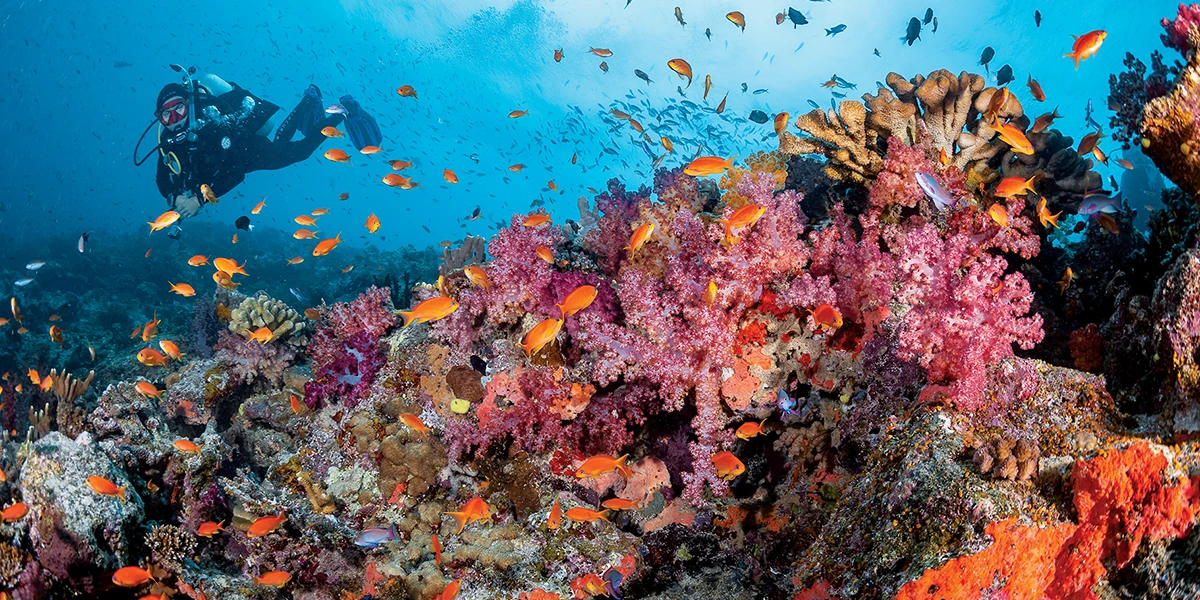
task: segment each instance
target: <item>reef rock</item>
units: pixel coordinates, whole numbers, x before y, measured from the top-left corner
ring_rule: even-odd
[[[129,563],[133,544],[144,516],[144,504],[133,489],[125,489],[125,499],[100,495],[89,487],[87,481],[90,476],[104,476],[120,488],[129,486],[128,477],[84,434],[77,443],[57,432],[53,432],[34,443],[21,471],[20,482],[24,501],[30,506],[31,529],[30,534],[39,562],[46,571],[66,581],[77,591],[91,593],[101,583],[98,577]]]

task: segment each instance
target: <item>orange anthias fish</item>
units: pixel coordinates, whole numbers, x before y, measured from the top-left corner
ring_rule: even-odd
[[[763,425],[765,420],[758,422],[749,421],[739,426],[735,432],[736,437],[743,440],[748,440],[759,435],[763,434]]]
[[[1033,79],[1031,75],[1028,75],[1027,85],[1031,94],[1035,100],[1040,102],[1045,100],[1045,95],[1039,83]]]
[[[681,58],[676,58],[668,61],[668,67],[682,78],[686,78],[688,83],[685,89],[691,85],[693,76],[692,66],[685,60]]]
[[[392,169],[397,171],[407,169],[411,167],[412,163],[411,161],[395,160],[389,160],[388,163]]]
[[[673,144],[670,139],[665,136],[661,136],[661,143],[664,149],[669,153],[673,153],[674,149]]]
[[[476,522],[488,521],[492,517],[489,506],[480,496],[475,496],[464,505],[461,511],[442,513],[452,517],[459,526],[456,534],[461,534],[465,527],[471,523]]]
[[[162,367],[167,365],[167,357],[152,348],[145,348],[137,353],[137,360],[142,364],[149,367]]]
[[[998,119],[999,113],[1007,103],[1012,94],[1005,85],[992,94],[985,113],[986,118],[990,122],[994,122]]]
[[[157,328],[161,321],[157,317],[155,312],[151,320],[144,325],[141,337],[143,342],[148,342],[157,335]]]
[[[325,208],[318,208],[313,210],[310,214],[315,217],[327,215],[329,212],[329,210]]]
[[[1027,193],[1036,193],[1033,186],[1035,182],[1039,179],[1039,175],[1035,175],[1027,179],[1023,179],[1019,177],[1006,177],[999,182],[995,191],[996,196],[1002,198],[1012,198]]]
[[[1065,292],[1070,286],[1074,278],[1073,270],[1068,266],[1065,271],[1062,278],[1057,284],[1060,290],[1060,294],[1064,294]]]
[[[251,215],[258,215],[263,209],[266,205],[265,196],[263,200],[262,200],[251,209]]]
[[[334,162],[349,163],[350,159],[349,155],[344,151],[339,149],[332,149],[324,152],[324,157],[329,160]]]
[[[170,292],[186,297],[191,297],[195,295],[195,290],[191,285],[184,283],[175,284],[168,281],[170,288]]]
[[[629,114],[616,108],[611,108],[610,113],[616,118],[623,120],[628,120],[632,117]]]
[[[419,99],[418,97],[417,90],[413,86],[405,84],[407,85],[401,85],[397,90],[397,94],[402,97],[410,97],[415,99]]]
[[[629,455],[627,454],[615,459],[610,455],[600,455],[589,457],[575,470],[575,476],[580,479],[597,478],[609,473],[616,472],[627,478],[632,476],[632,471],[627,465]]]
[[[461,585],[459,580],[455,579],[446,585],[442,592],[435,597],[434,600],[455,600],[460,590]]]
[[[1098,145],[1092,148],[1092,152],[1093,156],[1101,163],[1106,166],[1108,165],[1108,160],[1107,156],[1101,149]]]
[[[988,208],[988,213],[994,221],[1002,227],[1009,227],[1009,215],[1006,208],[998,203],[994,203]]]
[[[549,264],[552,265],[555,263],[555,258],[552,250],[544,246],[538,246],[535,250],[535,254]]]
[[[304,262],[304,258],[300,256],[296,256],[286,261],[286,264],[290,265],[294,265],[299,264]]]
[[[157,398],[161,397],[162,390],[157,389],[155,385],[148,381],[142,380],[135,385],[136,391],[140,394],[147,397],[153,397]]]
[[[150,227],[152,232],[164,229],[169,227],[179,220],[181,215],[177,211],[171,210],[163,213],[153,221],[147,223]]]
[[[200,187],[201,194],[205,202],[215,204],[220,202],[220,198],[216,196],[211,187],[207,184],[202,184]]]
[[[87,480],[88,486],[94,491],[99,494],[110,497],[118,497],[122,500],[126,500],[126,492],[127,486],[117,487],[115,483],[101,476],[90,476]]]
[[[732,167],[736,156],[726,159],[715,156],[703,156],[697,158],[687,165],[684,170],[685,174],[693,176],[700,177],[723,173]]]
[[[592,522],[600,520],[607,521],[607,515],[609,511],[607,509],[598,511],[581,507],[575,507],[566,511],[565,516],[570,520],[578,522]]]
[[[312,216],[308,215],[299,215],[294,218],[294,222],[301,225],[310,227],[316,225],[316,220]]]
[[[628,510],[637,508],[638,503],[624,498],[611,498],[601,503],[601,506],[606,509],[613,510]]]
[[[598,290],[593,286],[586,285],[578,287],[567,295],[561,304],[555,304],[559,309],[563,319],[565,319],[575,314],[591,305],[598,295]]]
[[[0,513],[0,517],[6,522],[14,522],[24,517],[28,512],[28,505],[22,502],[17,502],[3,509]]]
[[[706,100],[710,90],[711,90],[712,84],[711,76],[706,74],[705,78],[704,87],[704,91],[703,95],[702,100]]]
[[[1103,30],[1097,30],[1086,33],[1082,36],[1073,36],[1075,40],[1072,47],[1072,52],[1063,56],[1073,58],[1075,65],[1075,69],[1078,70],[1080,61],[1088,59],[1096,54],[1107,36],[1107,32]]]
[[[779,112],[774,119],[774,129],[777,136],[781,136],[782,132],[786,130],[790,118],[790,114],[786,112]]]
[[[1054,120],[1062,116],[1056,112],[1058,107],[1055,107],[1055,109],[1049,113],[1046,113],[1036,118],[1030,129],[1030,133],[1040,133],[1046,130],[1049,126],[1053,124]]]
[[[1081,138],[1077,153],[1080,156],[1084,156],[1091,153],[1099,142],[1101,133],[1095,131],[1087,134]]]
[[[1052,226],[1057,229],[1059,226],[1057,222],[1058,217],[1063,213],[1061,211],[1057,213],[1051,214],[1047,208],[1046,198],[1041,197],[1037,205],[1037,213],[1039,220],[1043,226],[1048,228]]]
[[[399,418],[405,425],[423,435],[428,435],[432,430],[427,426],[423,422],[417,415],[406,413],[402,413]]]
[[[56,325],[52,325],[49,329],[49,336],[52,341],[62,346],[64,340],[63,336],[62,329]]]
[[[525,167],[525,165],[521,163],[516,163],[509,166],[508,169],[511,172],[521,172]]]
[[[202,255],[195,255],[187,261],[188,266],[196,267],[200,266],[207,265],[209,261],[207,257]]]
[[[741,232],[752,227],[765,212],[766,206],[756,203],[749,203],[733,212],[728,219],[721,221],[725,234],[722,245],[730,246],[740,240],[739,236]]]
[[[655,227],[654,223],[644,223],[637,228],[631,236],[627,246],[622,249],[628,250],[628,259],[632,260],[636,251],[644,245],[653,233]]]
[[[213,272],[212,278],[219,286],[225,289],[234,290],[242,284],[238,283],[233,283],[231,274],[220,271]]]
[[[562,319],[552,318],[544,320],[530,330],[524,337],[521,343],[529,358],[536,353],[556,338],[561,329],[564,322]]]
[[[371,145],[367,145],[360,149],[359,148],[359,152],[364,155],[373,155],[378,153],[382,151],[382,148],[377,146]]]
[[[726,94],[715,110],[716,114],[722,114],[725,110],[727,98],[728,98],[728,94]]]
[[[252,331],[246,330],[250,334],[248,337],[248,341],[256,341],[266,345],[268,343],[273,339],[274,333],[269,327],[264,326]]]
[[[154,579],[150,572],[138,566],[127,566],[119,569],[113,574],[112,579],[113,583],[122,587],[134,587],[139,586]]]
[[[455,172],[449,169],[444,169],[443,176],[446,181],[451,184],[459,184],[459,179]]]
[[[283,571],[269,571],[261,576],[253,577],[254,581],[259,584],[278,588],[282,588],[291,580],[291,574]]]
[[[410,311],[401,311],[397,313],[404,319],[404,327],[420,323],[439,320],[452,314],[460,306],[454,299],[444,296],[439,296],[422,301]]]
[[[196,532],[197,535],[203,537],[211,537],[219,533],[223,530],[223,525],[224,521],[216,522],[207,521],[200,524]]]
[[[739,11],[734,11],[727,13],[726,18],[732,23],[739,27],[744,34],[745,26],[745,18],[743,14]]]
[[[328,126],[321,129],[321,134],[328,138],[339,138],[343,136],[342,132],[335,127]]]
[[[823,303],[811,311],[812,316],[818,330],[822,331],[835,330],[840,328],[844,322],[841,313],[835,308],[827,303]]]
[[[610,49],[590,47],[589,52],[599,57],[606,58],[613,56],[613,54]]]
[[[526,227],[537,227],[549,224],[551,220],[550,216],[546,213],[534,213],[528,216],[522,221],[522,225]]]
[[[514,119],[522,117],[528,114],[528,110],[514,110],[507,114],[509,118]]]
[[[288,521],[283,510],[278,515],[261,517],[257,519],[251,524],[246,533],[248,538],[255,538],[267,535],[279,528],[283,523]]]
[[[1013,152],[1029,155],[1033,155],[1034,149],[1022,130],[1010,123],[1005,123],[995,127],[997,133],[1002,141],[1009,145]]]
[[[554,50],[553,57],[555,62],[561,62],[563,56],[563,52],[561,48]]]
[[[1123,168],[1127,170],[1133,170],[1135,167],[1131,161],[1124,159],[1116,159],[1116,163]]]
[[[735,456],[730,452],[726,451],[722,451],[714,454],[711,459],[717,471],[717,475],[727,481],[730,481],[745,472],[745,465]]]
[[[552,191],[557,191],[558,187],[556,183],[552,180],[549,180],[547,184],[547,188]]]
[[[180,350],[177,344],[170,340],[164,340],[159,341],[160,349],[168,356],[173,359],[181,361],[184,354]]]
[[[213,264],[217,271],[225,273],[230,275],[239,274],[244,276],[248,276],[244,269],[245,264],[239,266],[236,261],[232,259],[219,257],[219,258],[214,259]]]
[[[475,285],[481,287],[486,290],[490,288],[491,283],[485,271],[480,266],[472,265],[465,268],[464,272],[470,282]]]
[[[327,238],[318,243],[314,248],[312,252],[312,256],[324,256],[326,255],[344,241],[340,239],[340,231],[335,238]]]
[[[561,524],[561,520],[563,512],[559,500],[556,498],[550,510],[547,521],[547,527],[552,530],[557,529]]]
[[[302,229],[298,229],[293,235],[293,238],[298,240],[309,239],[315,239],[317,234],[315,232],[308,229]]]
[[[708,307],[712,307],[717,298],[718,291],[718,287],[714,281],[710,279],[704,293],[704,301]]]
[[[376,233],[379,229],[381,225],[380,221],[373,212],[367,219],[363,226],[371,233]]]
[[[295,414],[300,414],[303,410],[303,405],[295,394],[291,394],[289,398],[290,407],[294,415]]]

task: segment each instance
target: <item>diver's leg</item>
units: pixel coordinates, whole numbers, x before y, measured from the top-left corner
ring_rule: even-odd
[[[289,142],[297,131],[303,132],[305,138],[312,137],[321,129],[315,125],[324,118],[322,98],[320,90],[317,86],[310,84],[305,91],[301,100],[279,126],[274,137],[275,142]]]
[[[295,141],[272,141],[259,137],[251,149],[251,157],[248,171],[280,169],[308,158],[321,144],[326,138],[320,135],[314,135]],[[319,122],[320,127],[331,126],[336,126],[341,123],[343,117],[339,114],[331,115]]]

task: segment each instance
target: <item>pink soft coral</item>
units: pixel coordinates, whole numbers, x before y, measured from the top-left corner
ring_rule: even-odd
[[[1185,55],[1191,48],[1187,41],[1188,35],[1191,28],[1200,26],[1200,4],[1192,4],[1180,3],[1175,20],[1164,18],[1160,22],[1166,31],[1161,35],[1161,42],[1168,47],[1178,50]]]

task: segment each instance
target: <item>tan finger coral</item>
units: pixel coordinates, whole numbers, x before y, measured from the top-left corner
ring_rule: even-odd
[[[861,183],[873,178],[883,166],[883,156],[877,144],[877,134],[866,128],[867,109],[861,102],[845,100],[838,105],[838,110],[814,110],[799,116],[795,123],[796,127],[807,133],[812,139],[781,136],[780,150],[788,154],[805,153],[822,153],[828,160],[825,173],[834,180]]]
[[[285,341],[288,345],[300,347],[307,343],[307,324],[303,316],[283,302],[270,297],[262,291],[254,296],[247,298],[232,310],[228,327],[229,331],[249,340],[253,331],[265,327],[272,331],[272,342]]]

